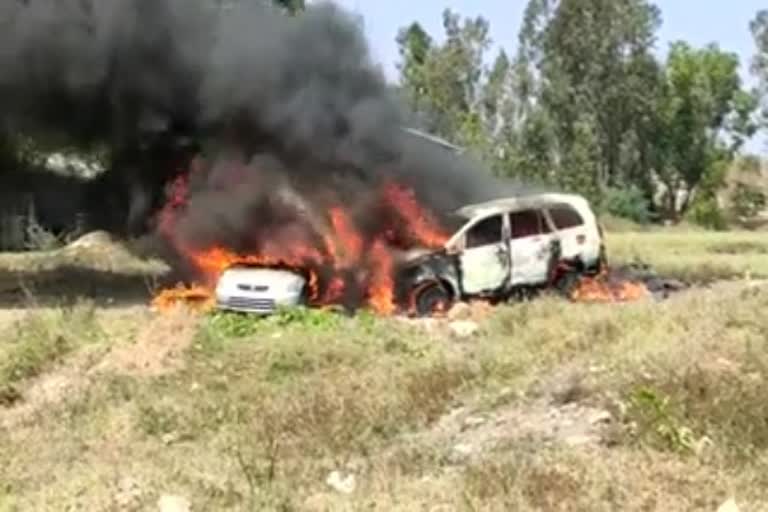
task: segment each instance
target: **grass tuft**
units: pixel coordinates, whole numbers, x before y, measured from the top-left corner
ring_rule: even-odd
[[[83,304],[73,307],[47,312],[34,312],[29,314],[9,329],[2,335],[6,342],[0,348],[0,401],[12,402],[21,397],[15,387],[23,381],[39,375],[62,361],[65,356],[80,346],[99,340],[103,335],[95,316],[95,310],[91,304]]]

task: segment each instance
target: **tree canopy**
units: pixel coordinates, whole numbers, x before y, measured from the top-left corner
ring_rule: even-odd
[[[482,17],[464,18],[449,10],[443,12],[443,37],[431,36],[417,22],[402,29],[396,39],[400,49],[400,86],[409,103],[429,130],[479,151],[497,174],[524,178],[583,193],[599,203],[615,203],[617,195],[631,196],[662,217],[677,220],[704,207],[713,208],[717,193],[723,185],[726,172],[744,143],[759,130],[757,112],[762,100],[764,127],[768,114],[768,11],[759,12],[751,26],[758,52],[752,67],[760,79],[760,91],[746,91],[739,74],[739,57],[712,44],[698,49],[681,40],[671,43],[665,59],[657,57],[657,34],[663,20],[660,9],[648,0],[528,0],[513,58],[504,49],[491,56],[490,22]]]

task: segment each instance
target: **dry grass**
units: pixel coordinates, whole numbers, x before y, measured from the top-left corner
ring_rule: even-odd
[[[160,494],[187,495],[196,510],[714,510],[731,495],[747,510],[768,510],[764,489],[768,483],[768,407],[765,403],[768,351],[767,289],[734,282],[686,293],[663,304],[578,305],[551,298],[496,309],[475,337],[455,340],[440,329],[363,315],[350,319],[323,312],[297,311],[262,320],[230,315],[160,321],[139,310],[110,311],[83,304],[66,310],[32,311],[19,322],[5,325],[0,342],[0,385],[12,386],[14,398],[0,408],[0,415],[19,415],[10,427],[0,421],[0,510],[155,510]],[[549,399],[554,410],[566,403],[608,409],[615,420],[600,443],[577,446],[522,437],[511,428],[503,441],[468,460],[454,458],[456,440],[435,430],[449,412],[458,407],[491,418],[509,406],[524,416],[528,402]],[[699,278],[768,273],[768,264],[761,261],[762,240],[745,234],[669,234],[663,232],[611,234],[609,247],[614,257],[639,257],[668,271]],[[126,372],[98,362],[166,340],[174,334],[195,336],[183,344],[168,341],[180,362],[161,372]],[[87,384],[26,411],[41,377],[65,373],[86,350],[97,356],[83,369]],[[334,469],[356,475],[356,491],[344,495],[324,483]],[[472,426],[463,428],[462,439],[473,440]]]

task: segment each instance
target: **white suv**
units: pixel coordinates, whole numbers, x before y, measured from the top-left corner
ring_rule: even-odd
[[[457,230],[445,245],[443,250],[406,261],[400,272],[400,290],[418,313],[428,314],[457,300],[475,297],[505,300],[519,292],[556,286],[566,277],[599,271],[605,259],[602,231],[586,199],[574,194],[546,193],[507,198],[463,207],[456,212],[454,219]]]

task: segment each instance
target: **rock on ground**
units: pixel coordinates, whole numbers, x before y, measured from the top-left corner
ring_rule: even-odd
[[[191,508],[191,504],[188,499],[179,496],[163,495],[158,501],[158,510],[161,512],[190,512]]]

